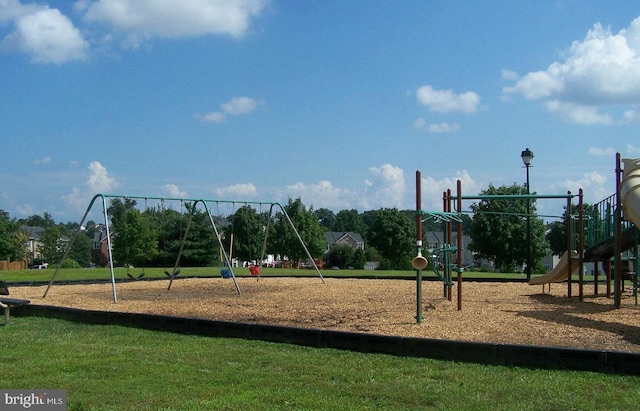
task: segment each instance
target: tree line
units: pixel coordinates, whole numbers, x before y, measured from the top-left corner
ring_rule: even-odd
[[[381,269],[411,269],[410,262],[415,255],[416,211],[390,208],[360,212],[356,209],[342,210],[336,213],[328,209],[306,207],[299,198],[290,200],[283,207],[314,258],[321,258],[329,266],[362,268],[366,261],[378,261]],[[220,264],[221,256],[218,240],[214,235],[208,213],[186,201],[179,211],[161,204],[141,210],[134,198],[112,199],[108,209],[114,264],[126,266],[172,267],[184,237],[180,266],[214,266]],[[476,257],[493,261],[500,270],[509,271],[524,264],[527,255],[526,226],[527,199],[491,199],[471,203],[469,214],[463,214],[463,232],[472,238],[468,248]],[[294,264],[307,258],[306,253],[282,212],[278,210],[273,216],[244,204],[228,216],[218,215],[212,216],[225,249],[241,261],[257,261],[263,253],[288,257]],[[26,232],[20,230],[20,226],[36,226],[44,229],[39,239],[41,262],[57,263],[62,257],[69,241],[78,231],[78,223],[56,223],[48,212],[17,220],[11,218],[7,212],[0,210],[0,259],[22,260],[31,258],[25,246],[29,239]],[[565,223],[569,217],[565,209],[563,220],[546,225],[536,214],[536,200],[530,200],[531,246],[532,260],[538,262],[550,251],[559,256],[566,248]],[[66,266],[106,265],[107,261],[99,249],[94,248],[94,234],[106,228],[101,224],[89,220],[73,241]],[[365,250],[338,245],[327,251],[325,231],[353,232],[361,235],[366,245]],[[526,195],[526,186],[514,184],[500,187],[489,186],[481,195]],[[442,231],[442,223],[432,218],[423,222],[423,232]],[[533,271],[544,270],[538,264]]]

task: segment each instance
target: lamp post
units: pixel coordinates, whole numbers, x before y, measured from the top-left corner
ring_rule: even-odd
[[[527,267],[526,274],[527,280],[531,280],[531,268],[532,264],[531,255],[531,233],[530,210],[530,200],[531,199],[527,198],[527,233],[526,231],[527,239]],[[532,151],[527,148],[521,153],[522,160],[526,169],[526,183],[527,195],[530,195],[529,172],[529,168],[531,165],[534,155]]]

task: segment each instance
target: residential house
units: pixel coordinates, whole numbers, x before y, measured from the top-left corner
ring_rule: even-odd
[[[25,245],[29,253],[29,257],[31,262],[42,259],[41,249],[42,247],[42,243],[40,240],[41,237],[46,230],[45,228],[37,226],[33,226],[21,225],[20,228],[27,236],[27,241]],[[59,240],[63,243],[67,244],[70,241],[68,237],[62,235]]]
[[[438,250],[444,247],[444,232],[427,231],[424,235],[423,254],[436,255],[440,257]],[[479,260],[475,259],[473,253],[467,248],[472,239],[467,235],[463,235],[462,238],[463,262],[463,267],[475,266],[479,267],[481,263],[486,265],[486,262],[482,262]],[[455,249],[457,251],[452,252],[452,255],[457,254],[458,240],[457,232],[453,232],[449,246]]]
[[[329,231],[325,232],[326,248],[326,252],[327,252],[336,245],[348,245],[355,249],[359,248],[364,251],[365,247],[364,241],[360,234],[352,232],[338,232]]]
[[[41,256],[40,249],[42,244],[39,240],[42,234],[45,230],[44,228],[37,226],[33,226],[21,225],[20,228],[27,236],[27,241],[25,245],[29,253],[29,258],[32,263],[35,260],[40,260]]]
[[[345,244],[350,246],[355,249],[365,250],[365,243],[360,234],[353,232],[330,232],[325,232],[326,252],[330,251],[335,245]],[[374,261],[366,261],[364,267],[365,270],[374,270],[378,268],[380,262]]]
[[[102,261],[108,262],[109,252],[108,248],[107,233],[106,227],[102,223],[96,227],[93,238],[93,247],[92,255],[94,259]],[[96,258],[96,253],[102,257],[100,259]]]

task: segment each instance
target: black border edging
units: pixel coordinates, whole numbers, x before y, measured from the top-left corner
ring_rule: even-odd
[[[30,316],[60,319],[93,324],[129,326],[151,330],[215,337],[239,338],[323,348],[329,348],[368,353],[377,353],[408,357],[417,357],[492,365],[515,366],[542,369],[559,369],[621,374],[640,375],[640,354],[632,353],[535,346],[469,342],[410,337],[401,337],[351,332],[244,323],[133,313],[99,311],[32,304],[14,308],[11,313],[17,316]]]

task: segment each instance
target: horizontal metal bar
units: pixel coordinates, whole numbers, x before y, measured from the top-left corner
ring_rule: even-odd
[[[149,200],[172,201],[197,202],[216,203],[238,204],[267,205],[280,205],[279,203],[267,201],[258,201],[236,200],[196,198],[176,197],[154,196],[127,195],[117,194],[98,194],[95,196],[100,196],[106,198],[121,198],[134,199]]]
[[[486,195],[464,196],[460,196],[460,199],[465,200],[475,200],[498,199],[565,199],[577,197],[577,195],[568,194],[562,195],[556,195],[550,194],[550,195],[528,194],[530,195],[525,194],[523,195]],[[457,200],[459,198],[456,196],[449,197],[453,200]]]

